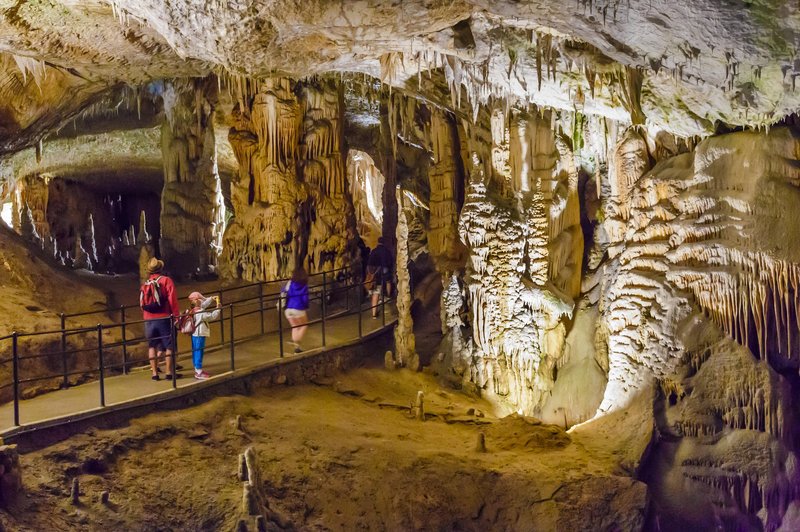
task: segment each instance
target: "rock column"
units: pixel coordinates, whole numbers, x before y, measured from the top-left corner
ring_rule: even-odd
[[[402,190],[397,186],[396,194],[398,209],[398,220],[396,232],[397,244],[396,264],[397,278],[397,301],[398,323],[395,329],[395,342],[397,359],[400,364],[415,370],[419,368],[419,360],[415,350],[415,337],[413,331],[413,321],[411,315],[411,305],[410,280],[408,268],[409,257],[408,250],[408,227],[404,205]]]
[[[217,195],[219,177],[216,168],[215,141],[212,121],[216,97],[215,88],[206,80],[165,83],[163,95],[165,119],[162,125],[161,138],[164,169],[164,187],[162,193],[160,252],[173,273],[187,274],[207,271],[216,265],[217,250],[213,246],[220,206]]]
[[[490,115],[481,112],[477,126],[468,126],[472,159],[469,189],[460,222],[460,233],[469,253],[466,280],[473,334],[468,363],[470,367],[469,379],[488,391],[498,402],[511,409],[533,414],[552,386],[554,369],[562,359],[565,329],[562,318],[571,316],[574,297],[580,289],[580,261],[582,245],[577,198],[577,176],[570,152],[552,133],[549,114],[534,111],[512,111],[510,118],[497,109]]]

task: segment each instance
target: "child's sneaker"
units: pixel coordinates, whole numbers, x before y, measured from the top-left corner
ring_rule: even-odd
[[[203,371],[199,371],[201,372],[195,372],[195,379],[200,380],[206,380],[210,378],[210,376],[207,372]]]

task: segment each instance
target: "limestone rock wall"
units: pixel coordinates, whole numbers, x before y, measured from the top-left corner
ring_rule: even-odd
[[[215,245],[218,240],[217,236],[222,230],[224,208],[219,193],[219,177],[216,164],[215,142],[212,118],[216,101],[216,87],[207,80],[165,82],[162,95],[165,117],[161,131],[161,144],[164,169],[164,187],[162,191],[161,228],[160,251],[174,274],[204,273],[216,267],[219,250]]]

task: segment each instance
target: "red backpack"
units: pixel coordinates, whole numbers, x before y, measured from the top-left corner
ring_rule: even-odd
[[[147,280],[141,285],[140,292],[140,308],[146,312],[155,313],[160,313],[164,312],[165,302],[162,297],[159,280],[163,277],[159,276],[155,278]]]
[[[186,334],[192,335],[195,331],[196,327],[195,318],[196,309],[189,309],[177,317],[175,325],[179,332]]]

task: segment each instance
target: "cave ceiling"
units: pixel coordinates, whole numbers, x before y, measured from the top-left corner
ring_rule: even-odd
[[[0,87],[0,149],[14,152],[50,134],[112,89],[141,86],[160,78],[217,75],[230,86],[238,79],[279,74],[300,78],[326,72],[364,73],[411,92],[425,90],[420,80],[430,70],[443,70],[452,91],[451,107],[460,107],[462,98],[473,105],[499,98],[627,120],[640,109],[648,127],[686,137],[711,134],[719,126],[760,126],[774,123],[799,108],[793,80],[800,71],[800,59],[795,60],[800,13],[797,4],[771,0],[758,2],[711,0],[691,2],[641,1],[429,1],[215,1],[209,2],[140,0],[88,1],[0,1],[0,50],[4,51]]]

